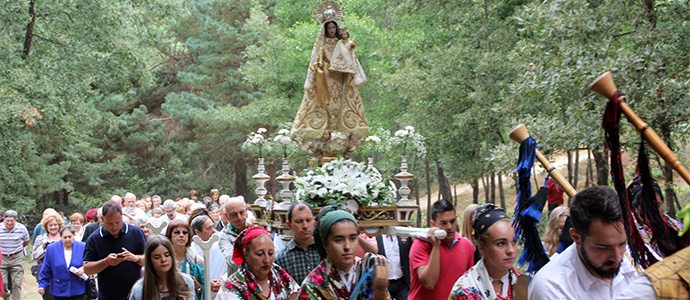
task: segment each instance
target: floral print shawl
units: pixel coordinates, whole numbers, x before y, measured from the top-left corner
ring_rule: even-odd
[[[333,267],[332,262],[328,259],[324,259],[316,268],[309,273],[303,282],[300,290],[299,299],[302,300],[315,299],[313,300],[323,299],[332,300],[349,299],[352,291],[347,289],[346,285],[342,280],[336,269]],[[357,269],[361,263],[361,259],[356,257],[355,265]],[[353,289],[354,288],[358,278],[354,278],[354,282],[350,284]]]
[[[347,285],[343,282],[337,270],[333,267],[332,263],[329,259],[325,259],[312,271],[308,275],[304,280],[301,286],[299,294],[299,300],[346,300],[350,299],[352,292],[355,288],[360,277],[362,266],[362,261],[360,257],[355,257],[355,276],[351,285],[351,289],[347,290]],[[390,300],[390,296],[387,292],[387,299]],[[360,294],[356,299],[362,299]]]
[[[452,289],[449,300],[463,300],[467,299],[476,300],[493,300],[497,299],[497,296],[485,265],[483,259],[482,259],[457,280]],[[509,270],[510,281],[513,286],[509,287],[512,289],[517,282],[517,278],[521,273],[513,268]]]
[[[244,300],[267,300],[254,276],[244,263],[241,268],[229,277],[217,294],[216,299],[227,300],[243,299]],[[271,289],[271,295],[275,295],[275,300],[286,300],[291,295],[298,292],[299,286],[286,271],[276,264],[274,264],[271,273],[269,273],[269,277]]]

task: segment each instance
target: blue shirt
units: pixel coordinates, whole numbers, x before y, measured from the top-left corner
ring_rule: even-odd
[[[146,242],[143,232],[138,227],[124,223],[123,226],[117,238],[112,235],[102,226],[88,238],[84,252],[83,262],[95,262],[99,263],[111,253],[121,253],[123,247],[132,253],[138,255],[143,255]],[[98,274],[98,298],[106,300],[109,299],[127,299],[130,290],[136,281],[142,276],[141,271],[141,267],[136,263],[128,261],[123,261],[116,266],[110,266],[106,268]]]

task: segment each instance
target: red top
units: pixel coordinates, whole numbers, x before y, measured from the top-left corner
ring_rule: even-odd
[[[460,276],[461,276],[474,265],[474,247],[468,239],[461,237],[456,231],[455,236],[456,240],[450,248],[445,243],[441,242],[440,257],[440,268],[438,280],[433,290],[427,290],[420,281],[416,271],[417,267],[427,265],[432,248],[432,245],[428,242],[417,239],[415,239],[411,247],[409,256],[410,260],[410,290],[408,299],[415,300],[448,299],[454,284]]]
[[[559,204],[563,204],[564,202],[563,194],[564,192],[562,188],[555,182],[553,178],[550,178],[547,184],[548,192],[547,203],[550,205]]]

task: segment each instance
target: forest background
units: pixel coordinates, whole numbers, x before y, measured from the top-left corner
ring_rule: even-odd
[[[300,103],[310,54],[320,26],[311,18],[315,1],[284,0],[1,0],[0,28],[0,209],[15,209],[24,215],[19,220],[34,225],[44,207],[52,206],[69,213],[99,206],[113,194],[159,194],[165,199],[187,196],[192,188],[205,194],[212,188],[253,200],[255,184],[249,179],[256,169],[257,152],[241,147],[248,134],[262,126],[272,133],[289,127]],[[489,1],[345,0],[345,21],[369,81],[361,90],[372,134],[386,139],[396,130],[412,125],[425,139],[425,152],[407,148],[413,180],[413,196],[418,198],[437,184],[442,198],[453,199],[450,187],[461,182],[472,185],[474,202],[499,202],[505,206],[504,178],[514,177],[519,146],[506,137],[513,127],[523,122],[548,157],[560,152],[567,156],[567,177],[577,188],[609,182],[608,160],[600,123],[606,99],[587,91],[587,87],[600,73],[608,70],[634,110],[655,129],[687,165],[690,103],[690,5],[688,1],[519,0]],[[654,174],[666,191],[666,210],[673,216],[690,192],[687,183],[673,184],[674,173],[651,151]],[[352,156],[360,162],[373,155],[381,172],[389,179],[398,171],[402,147],[366,146]],[[622,143],[633,158],[639,143],[639,135],[622,120]],[[289,152],[292,170],[306,169],[309,157],[305,151]],[[275,178],[283,152],[275,149],[267,155],[268,172]],[[583,149],[587,156],[586,169],[576,167]],[[636,164],[626,167],[627,180],[631,180]],[[268,185],[275,195],[275,181]]]

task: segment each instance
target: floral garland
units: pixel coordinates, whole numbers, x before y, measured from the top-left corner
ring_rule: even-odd
[[[295,198],[309,203],[315,206],[321,206],[341,204],[350,199],[355,199],[362,207],[394,205],[396,194],[396,186],[391,182],[385,183],[382,176],[376,168],[367,168],[365,164],[349,160],[342,159],[329,162],[320,167],[309,170],[303,175],[296,178],[295,183],[296,187]]]

